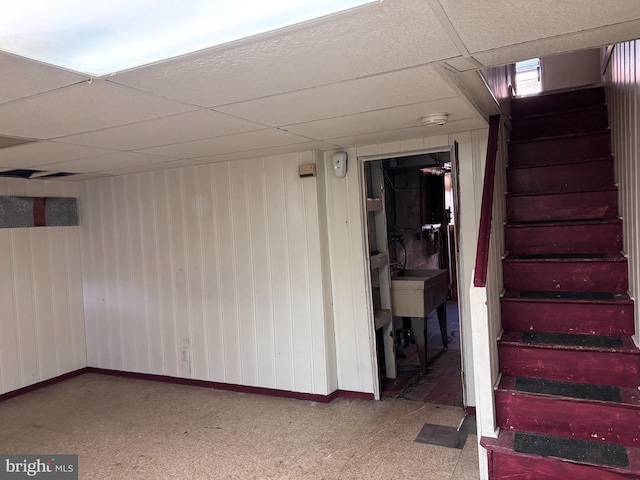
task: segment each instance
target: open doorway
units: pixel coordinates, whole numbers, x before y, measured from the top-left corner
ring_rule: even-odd
[[[463,406],[463,388],[461,360],[460,331],[457,297],[457,269],[454,180],[450,150],[437,152],[387,158],[364,162],[368,198],[377,181],[383,208],[384,229],[380,225],[380,214],[369,212],[368,222],[370,251],[373,245],[372,257],[383,252],[387,257],[390,295],[393,299],[390,327],[377,328],[377,357],[379,368],[381,397],[399,397],[430,403]],[[410,276],[435,275],[444,276],[444,292],[435,295],[430,289],[442,289],[429,281],[424,284],[424,297],[440,295],[437,308],[432,301],[422,323],[403,307],[407,293],[412,295],[416,292],[398,292],[407,282],[400,281]],[[372,274],[372,292],[374,308],[384,306],[385,282],[379,280],[380,273]],[[388,337],[392,333],[395,364],[390,372]],[[425,338],[422,346],[420,334]]]

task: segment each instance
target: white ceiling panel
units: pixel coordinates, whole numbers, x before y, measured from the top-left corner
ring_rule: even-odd
[[[109,177],[111,175],[100,174],[88,173],[79,174],[70,176],[62,177],[57,177],[55,181],[75,181],[90,180]]]
[[[423,64],[460,55],[424,0],[386,0],[314,23],[250,41],[210,50],[110,77],[112,81],[205,107],[212,107],[272,95]]]
[[[73,180],[102,174],[117,175],[211,162],[228,161],[315,149],[323,150],[409,140],[486,127],[486,123],[452,82],[473,74],[477,68],[614,43],[640,37],[640,0],[613,0],[387,0],[305,24],[106,77],[95,79],[0,52],[0,134],[9,145],[13,137],[44,140],[0,149],[0,168],[33,168],[84,173]],[[422,127],[421,117],[441,110],[451,114],[448,125],[440,127]],[[443,69],[467,72],[440,76]]]
[[[18,102],[0,105],[0,134],[46,139],[120,125],[193,110],[195,107],[152,95],[139,92],[132,89],[94,79],[92,83],[87,82],[24,99]]]
[[[480,2],[476,0],[438,0],[467,48],[472,53],[493,49],[501,47],[595,28],[640,19],[640,2],[633,0],[538,0],[532,1],[496,0]]]
[[[619,25],[605,27],[567,35],[505,47],[485,52],[474,54],[475,58],[484,65],[489,66],[503,65],[527,59],[602,46],[640,37],[640,19]]]
[[[488,123],[484,120],[477,117],[472,119],[464,119],[459,121],[451,122],[443,126],[438,126],[426,127],[424,126],[377,132],[328,139],[327,142],[346,148],[367,145],[419,138],[423,138],[464,131],[486,128]]]
[[[309,139],[276,129],[265,129],[261,130],[189,142],[175,144],[141,150],[142,152],[151,154],[172,156],[178,158],[194,158],[242,151],[255,150],[270,147],[303,143],[308,142]]]
[[[226,135],[254,130],[263,129],[264,126],[224,114],[204,109],[160,118],[137,123],[60,138],[57,141],[89,146],[106,147],[122,150],[133,150]]]
[[[30,143],[7,148],[0,149],[0,166],[4,167],[29,168],[35,165],[43,165],[65,161],[89,158],[93,158],[113,153],[111,150],[92,148],[81,146],[64,144],[56,142],[42,141],[43,142]]]
[[[211,163],[247,159],[298,152],[302,151],[317,150],[325,151],[326,150],[333,150],[341,146],[328,143],[328,142],[315,141],[296,144],[265,148],[240,152],[235,152],[198,158],[198,160]]]
[[[180,159],[148,164],[138,165],[129,167],[108,169],[100,171],[101,174],[116,175],[122,175],[152,171],[200,165],[207,163],[191,159]]]
[[[0,52],[0,104],[70,85],[87,80],[87,76],[78,74],[11,55]]]
[[[136,166],[154,164],[159,164],[169,161],[166,157],[138,153],[126,152],[117,152],[102,157],[81,159],[50,164],[46,164],[46,170],[65,172],[90,173],[99,172]],[[32,168],[37,168],[41,165],[36,165]]]
[[[299,124],[282,127],[291,132],[308,137],[320,139],[326,139],[364,134],[370,132],[377,132],[422,126],[421,119],[426,114],[444,112],[449,113],[449,121],[454,121],[478,116],[463,100],[458,97],[447,99],[382,110]]]
[[[397,106],[424,102],[430,100],[457,96],[455,90],[430,66],[414,68],[308,89],[220,107],[217,110],[265,124],[276,126],[298,123]]]

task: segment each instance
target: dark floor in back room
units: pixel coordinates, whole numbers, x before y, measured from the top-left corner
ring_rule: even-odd
[[[382,378],[381,392],[383,397],[392,397],[440,405],[463,406],[463,395],[461,374],[460,341],[458,307],[456,301],[447,301],[447,318],[448,350],[444,352],[442,344],[437,316],[435,310],[427,318],[427,359],[429,370],[424,376],[419,373],[419,363],[415,344],[411,343],[402,349],[403,358],[397,358],[397,379]]]

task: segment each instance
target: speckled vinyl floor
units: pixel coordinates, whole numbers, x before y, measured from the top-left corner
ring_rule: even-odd
[[[471,480],[479,478],[476,437],[470,434],[462,450],[414,442],[425,423],[457,427],[464,415],[460,407],[439,406],[392,398],[380,402],[338,399],[329,404],[245,394],[92,374],[83,375],[0,403],[0,454],[78,454],[80,479],[388,479]]]

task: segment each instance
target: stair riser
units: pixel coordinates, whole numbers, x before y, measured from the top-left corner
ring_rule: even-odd
[[[503,268],[504,287],[506,291],[554,291],[577,292],[599,292],[626,293],[628,289],[627,261],[605,262],[607,261],[590,262],[586,261],[581,262],[513,261],[504,261]]]
[[[585,350],[568,350],[549,348],[542,348],[508,344],[500,344],[499,349],[500,372],[510,376],[550,379],[582,383],[589,383],[636,388],[640,383],[640,372],[638,356],[630,353],[608,352]]]
[[[544,165],[578,162],[611,156],[610,132],[606,131],[587,135],[552,138],[525,142],[509,143],[509,165],[513,167]]]
[[[542,116],[519,118],[512,119],[513,132],[512,130],[511,140],[515,141],[571,134],[576,134],[600,131],[608,129],[608,117],[606,107],[601,108],[578,111],[562,112],[547,116]]]
[[[608,304],[600,303],[594,304],[566,303],[536,301],[528,300],[524,301],[502,298],[501,305],[502,326],[506,331],[529,332],[543,332],[597,335],[630,336],[634,334],[634,321],[633,306],[629,304]]]
[[[601,191],[591,192],[522,196],[508,196],[506,200],[507,214],[507,221],[512,222],[543,221],[570,220],[607,219],[612,219],[618,217],[617,200],[617,191],[613,189]]]
[[[563,399],[497,390],[495,395],[496,403],[496,414],[498,426],[502,428],[558,436],[618,443],[633,447],[640,447],[640,409],[627,405]]]
[[[615,184],[614,176],[613,159],[577,164],[564,164],[540,167],[518,168],[508,168],[507,172],[508,192],[513,193],[527,194],[536,193],[552,193],[567,192],[591,189],[608,188]]]
[[[619,253],[622,249],[622,223],[614,223],[583,225],[528,226],[515,228],[511,227],[505,229],[505,247],[507,251],[516,254],[559,254],[588,253]]]
[[[534,115],[539,115],[576,109],[595,107],[605,105],[606,102],[604,88],[599,87],[586,90],[566,92],[561,94],[545,95],[512,100],[511,105],[511,115],[514,119]]]
[[[492,473],[489,478],[495,480],[513,479],[518,480],[556,480],[560,479],[575,480],[626,480],[637,479],[636,475],[627,475],[602,468],[566,462],[553,458],[519,454],[508,454],[500,452],[490,452],[491,457],[490,461]]]

